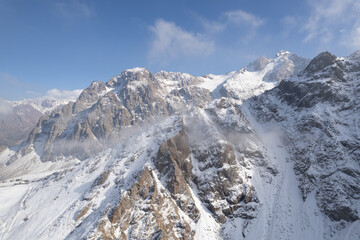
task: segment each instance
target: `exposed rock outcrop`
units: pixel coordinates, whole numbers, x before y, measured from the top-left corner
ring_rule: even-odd
[[[192,219],[196,221],[200,215],[198,210],[195,205],[193,198],[188,185],[193,181],[192,164],[190,157],[190,151],[188,138],[183,128],[177,135],[161,144],[158,153],[157,159],[153,161],[160,174],[166,183],[167,188],[171,193],[178,206]]]
[[[335,221],[343,220],[353,222],[359,219],[358,207],[359,202],[358,193],[358,180],[359,154],[360,138],[357,129],[359,125],[358,118],[360,113],[358,105],[360,85],[357,77],[351,72],[357,65],[356,54],[345,59],[341,59],[325,51],[312,60],[303,73],[280,83],[278,87],[271,90],[259,97],[252,99],[250,103],[259,120],[264,123],[275,121],[282,125],[285,134],[285,138],[294,163],[294,169],[299,181],[299,188],[305,201],[311,192],[315,191],[318,205],[329,218]]]
[[[120,232],[120,238],[135,239],[194,239],[195,233],[179,213],[179,209],[168,195],[164,189],[159,188],[156,178],[151,170],[147,168],[140,174],[138,179],[130,189],[122,195],[119,205],[109,214],[109,221],[111,226],[101,229],[103,236],[115,236],[115,231]],[[120,231],[115,230],[120,228]]]

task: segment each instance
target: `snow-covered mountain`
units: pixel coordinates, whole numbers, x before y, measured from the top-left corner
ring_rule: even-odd
[[[0,239],[243,239],[358,239],[360,235],[359,225],[360,133],[359,129],[360,55],[359,51],[345,58],[338,58],[329,53],[321,53],[311,61],[282,50],[273,58],[260,58],[240,70],[221,75],[192,76],[184,73],[161,72],[154,74],[143,68],[129,69],[105,82],[93,82],[77,99],[41,118],[26,140],[20,146],[4,149],[0,154],[0,227]]]
[[[35,98],[31,98],[17,101],[7,101],[13,106],[11,107],[24,106],[30,106],[34,108],[36,110],[42,113],[47,115],[49,114],[54,110],[64,105],[65,105],[71,101],[75,101],[79,96],[82,91],[81,89],[73,90],[64,90],[52,89],[48,91],[47,91],[45,95],[45,96]]]
[[[10,103],[6,101],[0,99],[0,104],[2,111],[0,115],[0,146],[12,146],[20,144],[24,140],[25,140],[39,119],[43,114],[29,105],[21,105],[12,107]]]
[[[41,116],[50,114],[52,111],[65,105],[71,101],[75,101],[81,92],[81,90],[76,90],[72,91],[52,89],[48,91],[46,95],[42,97],[21,100],[19,101],[8,101],[0,99],[0,146],[14,146],[19,144],[26,139],[31,131],[36,125]]]

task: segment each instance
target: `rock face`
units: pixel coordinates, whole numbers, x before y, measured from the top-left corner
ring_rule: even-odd
[[[155,165],[165,182],[167,187],[179,208],[183,211],[192,219],[196,221],[200,216],[199,212],[195,205],[193,198],[188,185],[193,181],[192,165],[190,157],[190,150],[187,136],[183,128],[177,135],[162,143],[159,148],[157,159],[153,160]]]
[[[299,182],[299,186],[304,200],[313,192],[315,192],[317,204],[328,217],[335,221],[342,221],[353,222],[359,219],[359,178],[360,140],[359,131],[355,130],[359,127],[359,94],[360,90],[359,79],[353,71],[360,62],[354,55],[340,59],[329,53],[325,52],[320,54],[311,61],[302,74],[281,82],[278,87],[251,101],[251,106],[257,113],[258,118],[263,122],[276,121],[281,125],[286,133],[289,151],[294,162],[294,170]]]
[[[41,161],[56,161],[71,156],[80,159],[84,159],[117,142],[122,128],[140,123],[158,117],[163,117],[185,108],[184,104],[190,104],[196,106],[203,106],[212,99],[209,90],[190,85],[201,81],[197,78],[187,75],[162,72],[154,75],[145,69],[138,68],[134,70],[125,71],[120,75],[116,76],[105,83],[97,81],[93,83],[81,93],[78,99],[42,118],[30,134],[26,144],[29,150],[34,149],[41,157]],[[163,77],[170,77],[179,88],[169,91],[162,85]],[[40,147],[45,140],[45,145]]]
[[[164,189],[159,189],[157,185],[156,180],[152,172],[147,167],[140,175],[137,182],[126,192],[122,194],[119,205],[109,215],[110,228],[100,228],[104,224],[99,225],[101,233],[103,239],[112,239],[116,238],[113,232],[120,228],[120,238],[137,239],[193,239],[195,234],[187,222],[179,215],[177,207],[168,195],[165,193]],[[172,209],[172,211],[163,211],[163,209]]]
[[[245,68],[222,75],[206,75],[198,78],[185,73],[161,72],[154,74],[143,68],[128,69],[106,82],[94,82],[80,94],[78,99],[41,117],[27,139],[16,149],[0,148],[0,190],[9,192],[4,198],[4,215],[0,216],[0,239],[24,239],[30,236],[37,239],[302,239],[320,238],[325,239],[360,239],[360,130],[360,53],[356,52],[348,57],[339,58],[327,52],[320,54],[311,61],[282,50],[273,58],[259,58]]]
[[[35,151],[42,153],[41,161],[55,161],[64,157],[73,156],[79,159],[84,159],[100,151],[104,146],[111,145],[117,141],[119,137],[120,128],[135,124],[155,116],[164,116],[168,115],[168,109],[167,105],[158,92],[159,84],[152,73],[149,72],[145,69],[133,72],[127,71],[105,83],[101,82],[94,82],[86,89],[82,92],[75,103],[71,102],[62,108],[51,113],[50,116],[41,119],[36,127],[32,132],[28,140],[28,147],[30,148],[38,142],[45,140],[45,146],[42,150],[35,147]]]
[[[145,69],[140,70],[142,71],[131,72],[133,71],[123,72],[122,74],[116,83],[112,84],[108,83],[110,87],[122,86],[118,94],[119,98],[122,99],[122,102],[131,115],[135,122],[136,121],[143,120],[152,116],[158,116],[167,115],[168,113],[167,105],[163,99],[160,95],[159,90],[161,87],[159,82],[154,75]]]
[[[306,72],[309,74],[313,74],[320,71],[333,64],[337,57],[329,52],[324,52],[322,53],[321,53],[312,60],[309,65],[305,68],[305,72]]]

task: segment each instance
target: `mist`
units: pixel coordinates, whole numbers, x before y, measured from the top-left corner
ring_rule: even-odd
[[[13,109],[11,105],[7,102],[1,99],[0,100],[0,119],[4,119],[5,118],[9,115],[13,113]]]

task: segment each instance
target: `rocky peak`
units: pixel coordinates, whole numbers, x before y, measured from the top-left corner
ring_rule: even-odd
[[[100,81],[93,81],[90,85],[89,87],[84,90],[83,90],[78,99],[78,101],[85,102],[89,102],[87,101],[93,102],[95,98],[100,95],[104,92],[106,91],[106,87],[104,83]]]
[[[299,57],[287,51],[283,51],[278,53],[275,58],[268,58],[262,57],[256,60],[247,67],[231,74],[226,80],[220,89],[220,93],[222,96],[231,97],[242,101],[262,93],[267,90],[271,89],[278,85],[282,81],[300,72],[305,68],[309,61],[308,59]]]
[[[195,77],[187,73],[175,72],[171,72],[161,71],[155,74],[155,75],[157,79],[163,79],[167,81],[169,81],[170,80],[175,82],[177,86],[181,87],[188,86],[194,84],[201,82],[200,81],[198,77]]]
[[[321,53],[314,58],[305,69],[304,71],[309,74],[313,74],[320,71],[333,64],[334,64],[334,62],[337,58],[336,56],[327,51]]]
[[[156,81],[156,77],[151,72],[144,68],[134,68],[132,69],[128,69],[124,71],[119,75],[116,76],[109,80],[106,84],[106,86],[111,87],[111,88],[123,85],[126,85],[132,82],[136,81],[145,83],[150,81],[151,82]]]
[[[267,58],[263,56],[259,57],[259,58],[255,60],[247,66],[247,70],[250,71],[257,71],[261,70],[268,64],[271,59],[272,58]]]
[[[360,59],[360,50],[358,50],[348,56],[347,58],[352,60],[356,60],[359,61]]]
[[[74,106],[74,111],[72,112],[76,113],[81,111],[87,108],[92,106],[93,104],[99,100],[100,96],[101,96],[106,93],[106,86],[103,82],[99,81],[93,81],[90,85],[89,87],[82,91]]]
[[[121,77],[124,81],[131,81],[135,80],[140,81],[144,79],[149,80],[154,80],[155,78],[153,74],[151,72],[144,68],[135,68],[133,69],[129,69],[122,72]]]
[[[276,57],[284,56],[288,57],[287,56],[293,55],[288,51],[284,50],[280,50],[280,51],[276,53]]]
[[[349,72],[360,72],[360,50],[359,50],[344,58],[341,59],[345,62],[347,68]]]

